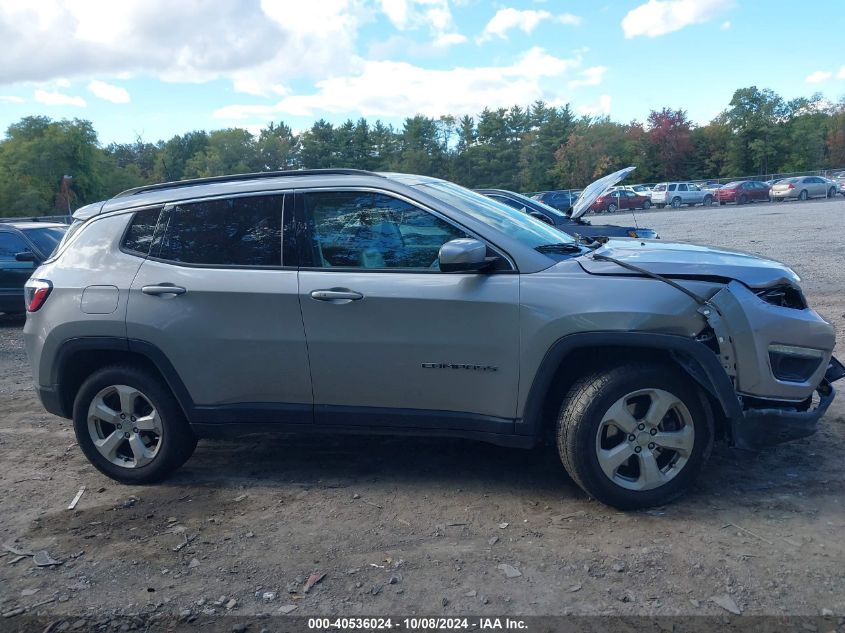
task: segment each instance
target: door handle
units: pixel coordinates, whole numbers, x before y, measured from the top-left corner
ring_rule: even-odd
[[[310,295],[314,300],[333,302],[341,302],[354,301],[363,299],[363,294],[354,291],[335,289],[331,289],[327,290],[315,290],[310,293]]]
[[[187,293],[186,288],[168,284],[159,284],[155,285],[150,285],[141,287],[144,294],[157,296],[170,294],[175,295],[181,295]]]

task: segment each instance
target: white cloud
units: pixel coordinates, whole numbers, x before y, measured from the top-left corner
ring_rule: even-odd
[[[505,8],[497,11],[487,24],[482,33],[476,40],[480,43],[496,37],[506,39],[509,31],[517,29],[529,35],[542,21],[553,20],[563,24],[578,25],[581,21],[580,17],[567,13],[555,16],[551,12],[544,10],[520,10],[512,8]]]
[[[576,111],[583,115],[594,116],[598,116],[609,115],[611,108],[611,97],[608,95],[601,95],[595,103],[582,105],[577,107]]]
[[[3,0],[0,4],[0,33],[4,42],[3,63],[0,67],[0,85],[24,82],[44,82],[67,78],[148,73],[169,81],[199,82],[222,78],[238,81],[252,80],[251,88],[264,85],[267,94],[273,94],[275,87],[297,77],[321,77],[350,71],[359,27],[372,13],[363,0],[321,0],[307,3],[288,0],[217,0],[212,9],[206,0],[48,0]],[[443,17],[435,12],[431,19],[441,24]]]
[[[88,88],[91,93],[100,98],[118,104],[130,103],[130,96],[127,90],[121,87],[98,80],[93,80],[88,84]]]
[[[840,69],[837,74],[837,79],[845,79],[845,65],[843,65]]]
[[[538,48],[532,48],[513,64],[505,66],[460,67],[444,70],[427,69],[404,62],[386,61],[363,61],[360,72],[350,76],[329,78],[316,83],[316,93],[305,95],[289,95],[272,105],[231,105],[216,110],[214,117],[232,122],[260,117],[272,118],[279,114],[314,116],[318,113],[359,113],[365,116],[400,117],[418,113],[429,116],[437,116],[444,113],[473,114],[486,107],[509,107],[516,101],[528,103],[541,98],[554,105],[566,103],[565,95],[543,89],[543,82],[554,79],[554,85],[560,85],[569,73],[581,64],[580,58],[568,59],[555,57]]]
[[[812,73],[805,78],[806,83],[820,83],[828,80],[833,77],[833,73],[829,71],[823,71],[819,70]]]
[[[15,103],[23,103],[25,100],[21,97],[17,96],[5,95],[0,95],[0,102]]]
[[[731,21],[727,20],[720,25],[720,30],[729,30],[732,26],[732,25]]]
[[[463,35],[459,33],[445,33],[436,37],[433,42],[433,46],[439,48],[443,48],[454,45],[463,43],[467,41],[467,38]]]
[[[395,28],[401,31],[423,28],[427,28],[434,39],[431,45],[442,48],[465,42],[467,38],[455,30],[455,25],[448,0],[379,0],[381,10]]]
[[[46,105],[70,106],[83,107],[87,105],[86,101],[81,97],[68,95],[55,91],[49,91],[41,89],[37,89],[33,94],[35,101]]]
[[[648,2],[637,7],[628,12],[622,21],[622,27],[626,38],[632,38],[638,36],[656,37],[682,29],[687,26],[706,22],[725,11],[733,5],[733,0],[648,0]]]
[[[568,84],[569,88],[575,88],[583,86],[595,86],[601,84],[605,74],[608,69],[604,66],[595,66],[586,69],[581,72],[580,78],[571,80]]]

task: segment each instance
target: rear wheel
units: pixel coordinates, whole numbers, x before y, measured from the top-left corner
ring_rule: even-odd
[[[557,447],[563,465],[572,478],[585,492],[604,503],[622,509],[632,509],[663,504],[682,494],[701,472],[711,452],[713,440],[713,424],[697,388],[681,374],[667,366],[647,364],[630,364],[597,372],[581,379],[568,392],[561,407],[557,424]]]
[[[664,204],[658,204],[656,205],[658,209],[662,209],[665,208],[666,205]]]
[[[713,202],[713,197],[710,195],[706,195],[703,200],[703,206],[711,206]]]
[[[802,190],[799,195],[799,199],[802,201],[806,201],[809,198],[807,190]]]
[[[671,202],[671,206],[676,209],[680,208],[682,205],[682,201],[680,197],[674,197]]]
[[[170,391],[154,374],[141,368],[125,365],[115,365],[98,370],[85,380],[75,399],[73,423],[77,440],[83,452],[92,464],[104,474],[120,482],[132,484],[150,483],[163,479],[181,466],[192,454],[197,442],[177,402]]]

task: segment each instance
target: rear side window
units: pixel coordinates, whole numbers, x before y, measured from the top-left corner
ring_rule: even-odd
[[[160,208],[147,209],[136,212],[126,231],[122,244],[123,249],[135,253],[145,256],[149,255],[160,213]]]
[[[169,208],[169,220],[163,237],[159,258],[189,264],[213,266],[277,267],[281,265],[283,195],[236,198],[181,204]]]
[[[30,250],[29,249],[23,239],[19,236],[10,232],[0,232],[0,260],[15,261],[15,256],[19,253]]]
[[[670,184],[668,188],[670,192],[671,191],[675,191],[677,186],[676,184]]]

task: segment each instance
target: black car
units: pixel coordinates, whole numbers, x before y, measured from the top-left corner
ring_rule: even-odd
[[[579,196],[579,192],[570,190],[556,190],[537,193],[531,196],[532,199],[539,201],[545,205],[566,213],[570,212]]]
[[[62,224],[31,221],[0,222],[0,313],[24,313],[24,285],[36,267],[49,257],[64,235],[68,227]]]
[[[608,237],[619,237],[656,238],[658,234],[652,229],[644,229],[636,227],[627,227],[612,225],[594,225],[580,217],[574,218],[537,200],[511,191],[498,189],[479,189],[478,192],[488,197],[529,214],[573,236],[577,235],[585,238]]]

